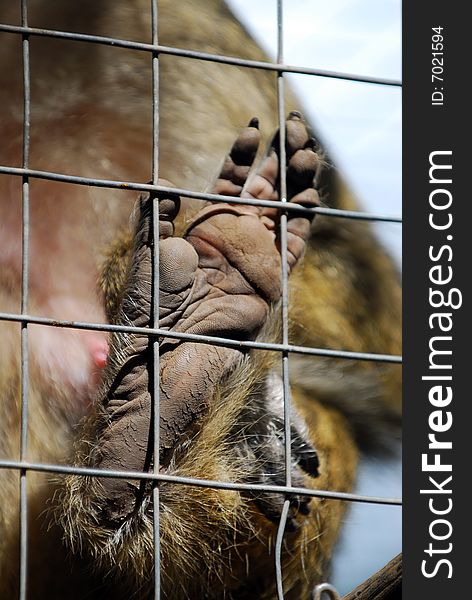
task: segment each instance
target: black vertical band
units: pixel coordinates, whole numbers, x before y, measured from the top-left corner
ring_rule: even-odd
[[[403,63],[403,114],[404,290],[404,522],[404,592],[407,599],[441,600],[466,597],[472,535],[469,513],[471,504],[468,461],[471,454],[465,441],[471,439],[472,369],[469,365],[471,326],[467,286],[470,275],[472,228],[468,219],[472,197],[466,178],[471,170],[466,142],[471,126],[468,105],[470,46],[471,32],[463,3],[434,1],[420,2],[404,2],[403,25],[404,56]]]

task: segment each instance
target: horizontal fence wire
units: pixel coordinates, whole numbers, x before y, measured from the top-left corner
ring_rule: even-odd
[[[401,81],[396,79],[382,78],[327,70],[296,66],[265,61],[258,61],[203,52],[168,46],[138,42],[117,38],[38,28],[0,24],[0,31],[12,33],[63,39],[93,43],[152,53],[157,53],[229,65],[287,73],[309,75],[363,83],[376,84],[386,86],[401,87]]]
[[[394,497],[380,497],[337,491],[278,485],[237,483],[218,480],[210,480],[159,473],[133,471],[107,470],[56,464],[39,463],[27,461],[19,461],[0,459],[0,468],[14,470],[28,470],[37,472],[52,473],[60,475],[67,475],[72,474],[82,476],[142,480],[172,483],[192,486],[235,491],[264,491],[270,493],[282,493],[337,500],[370,504],[381,504],[397,506],[402,506],[402,499]]]
[[[354,360],[359,360],[375,362],[402,363],[402,357],[398,355],[369,353],[299,346],[290,344],[283,344],[254,341],[239,341],[221,337],[185,333],[166,330],[131,326],[87,322],[71,321],[28,315],[0,312],[0,321],[22,322],[48,326],[75,329],[126,333],[171,338],[239,349],[255,349],[279,352],[289,352],[297,354]]]
[[[325,490],[292,487],[290,475],[290,444],[288,390],[288,357],[289,353],[338,359],[401,364],[402,356],[300,346],[288,343],[287,316],[288,303],[287,274],[283,278],[283,299],[285,303],[283,340],[281,344],[256,341],[237,341],[226,338],[174,332],[160,329],[155,318],[153,328],[145,328],[97,323],[61,320],[27,314],[27,278],[29,257],[27,250],[23,255],[23,290],[21,314],[0,312],[0,320],[21,323],[23,339],[21,368],[26,390],[28,379],[27,329],[29,324],[65,328],[143,334],[153,339],[156,350],[160,338],[171,338],[247,350],[259,350],[280,352],[283,358],[283,370],[285,417],[286,485],[247,484],[199,479],[159,473],[155,467],[151,473],[94,469],[64,465],[29,462],[25,460],[27,436],[22,436],[22,450],[19,461],[0,459],[0,468],[20,471],[22,484],[21,521],[22,525],[20,598],[26,598],[27,557],[26,552],[26,472],[31,471],[62,475],[75,474],[80,476],[122,478],[154,482],[155,564],[155,599],[159,598],[159,533],[158,484],[167,483],[236,491],[278,493],[286,495],[275,547],[276,561],[276,581],[279,598],[283,598],[283,582],[280,558],[282,550],[283,535],[291,494],[350,502],[399,506],[403,503],[400,498],[379,497]],[[228,196],[158,185],[158,125],[159,121],[158,84],[158,58],[160,54],[190,59],[270,71],[278,74],[279,128],[284,133],[284,73],[299,74],[386,86],[401,87],[401,80],[369,76],[290,65],[283,62],[282,43],[282,1],[278,0],[278,62],[251,60],[162,45],[157,42],[157,1],[153,0],[153,27],[152,44],[110,37],[31,27],[27,23],[26,12],[27,0],[22,0],[22,25],[0,24],[0,32],[20,35],[23,40],[24,68],[24,96],[25,116],[23,128],[24,147],[28,148],[30,99],[29,82],[29,36],[35,36],[98,44],[150,53],[153,67],[153,178],[151,183],[109,180],[30,169],[27,158],[27,149],[21,167],[0,165],[0,174],[22,177],[23,185],[24,206],[27,206],[29,179],[43,179],[71,184],[161,194],[173,194],[201,201],[251,205],[281,210],[282,232],[288,214],[312,215],[376,222],[403,223],[400,216],[321,207],[307,208],[294,203]],[[27,432],[27,402],[23,399],[22,431]],[[23,238],[26,249],[29,236],[29,224],[25,215]],[[158,428],[155,422],[154,431],[155,457],[158,450]],[[154,414],[159,414],[158,400],[159,390],[157,384],[157,399]],[[158,372],[159,359],[156,351],[155,368]]]
[[[34,178],[87,186],[164,194],[176,194],[188,198],[210,202],[223,202],[233,204],[239,204],[271,208],[306,215],[319,214],[332,217],[362,220],[377,222],[402,223],[402,217],[394,215],[388,215],[322,207],[307,208],[295,203],[288,203],[284,205],[279,201],[274,201],[261,199],[245,198],[201,192],[181,188],[145,183],[112,180],[77,176],[39,170],[0,165],[0,174]]]

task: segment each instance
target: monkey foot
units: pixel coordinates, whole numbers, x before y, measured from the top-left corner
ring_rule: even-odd
[[[173,238],[173,222],[179,211],[179,197],[170,195],[159,197],[159,327],[174,332],[224,337],[234,340],[254,340],[265,324],[270,307],[281,298],[281,262],[279,232],[280,211],[275,208],[221,202],[205,206],[191,222],[183,238]],[[152,346],[146,335],[117,335],[112,340],[110,355],[98,404],[104,410],[105,418],[92,457],[93,466],[107,469],[150,470],[153,461],[151,432]],[[242,352],[237,349],[166,338],[160,340],[160,469],[166,469],[177,445],[195,432],[195,424],[207,411],[217,387],[241,360]],[[250,176],[251,167],[260,141],[257,120],[253,119],[234,144],[214,188],[214,192],[240,198],[278,200],[280,172],[278,135],[274,139],[268,154],[255,174]],[[143,196],[138,202],[135,241],[118,322],[148,328],[153,322],[151,295],[153,264],[152,199]],[[298,113],[291,113],[286,123],[287,181],[288,201],[308,207],[317,206],[319,199],[312,184],[320,163],[314,143]],[[103,504],[104,517],[111,522],[120,522],[134,510],[143,491],[138,482],[106,478],[101,481],[108,501]],[[289,213],[287,219],[287,264],[289,272],[301,257],[310,229],[311,212]],[[297,468],[316,476],[318,464],[315,452],[294,428],[292,447]],[[280,483],[280,475],[263,474],[276,461],[279,474],[281,457],[264,456],[267,449],[253,447],[253,452],[262,469],[260,479]],[[262,510],[270,518],[275,519],[280,502],[276,495],[265,495],[257,498]],[[294,498],[292,503],[301,513],[307,510],[307,500]]]

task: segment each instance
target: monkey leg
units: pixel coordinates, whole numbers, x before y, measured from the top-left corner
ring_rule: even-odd
[[[284,484],[283,402],[279,396],[279,380],[271,370],[272,362],[234,348],[176,340],[169,337],[160,339],[160,472],[208,478],[274,484]],[[159,326],[170,332],[218,336],[237,340],[257,338],[276,320],[273,307],[281,297],[281,260],[277,209],[241,204],[218,203],[204,206],[189,225],[184,238],[173,237],[173,222],[179,210],[178,197],[159,198]],[[258,494],[245,498],[232,492],[184,488],[185,508],[171,484],[160,484],[163,578],[173,582],[178,544],[185,576],[177,569],[183,597],[201,597],[210,580],[242,587],[240,571],[247,570],[249,548],[256,557],[266,551],[285,498],[276,494]],[[114,334],[103,383],[85,427],[83,444],[79,449],[76,463],[99,468],[149,472],[152,468],[152,342],[143,334]],[[109,567],[132,571],[137,575],[150,576],[152,560],[152,486],[133,479],[72,477],[68,477],[64,499],[66,510],[63,523],[72,546],[85,547]],[[257,123],[253,120],[236,140],[215,186],[215,192],[246,198],[278,199],[279,161],[277,136],[256,174],[248,176],[259,142]],[[153,262],[152,199],[141,197],[137,205],[134,241],[117,322],[148,328],[153,321],[151,296]],[[291,112],[287,121],[287,166],[288,200],[309,207],[317,204],[318,196],[312,185],[320,162],[300,114]],[[318,476],[318,457],[300,418],[292,420],[293,484],[304,484],[304,475]],[[309,216],[287,216],[287,267],[291,271],[302,255],[310,229]],[[295,532],[310,510],[306,497],[292,497],[288,528]],[[174,589],[171,597],[181,597]]]

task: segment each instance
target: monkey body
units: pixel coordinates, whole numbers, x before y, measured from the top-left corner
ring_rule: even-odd
[[[32,107],[31,168],[119,180],[148,181],[151,163],[150,56],[100,45],[31,37]],[[304,260],[291,278],[291,341],[328,348],[399,354],[399,287],[395,270],[365,225],[317,216]],[[30,179],[31,223],[30,313],[62,319],[106,321],[106,309],[116,305],[130,246],[125,237],[108,257],[103,277],[104,299],[94,292],[98,265],[107,245],[125,228],[136,194]],[[168,598],[273,598],[275,594],[273,546],[277,528],[245,494],[165,483],[161,484],[163,593]],[[160,55],[160,173],[179,187],[207,190],[237,132],[254,114],[260,118],[263,133],[276,129],[276,79],[274,74],[176,57]],[[137,520],[113,548],[106,547],[102,529],[90,530],[87,550],[83,552],[75,520],[85,478],[75,479],[51,501],[62,480],[28,472],[29,552],[29,593],[31,597],[95,597],[120,598],[138,590],[146,597],[152,572],[152,520]],[[374,428],[395,419],[399,409],[399,367],[290,356],[292,404],[320,458],[320,477],[302,476],[305,486],[342,491],[352,490],[360,443],[370,441],[367,423],[374,412]],[[91,404],[100,375],[99,361],[106,347],[106,334],[30,326],[29,460],[50,463],[69,463],[73,457],[72,442],[84,434],[76,426],[82,417],[95,418]],[[171,473],[214,480],[239,481],[251,479],[250,465],[239,456],[252,404],[264,406],[269,381],[280,387],[277,361],[266,353],[256,351],[222,382],[209,411],[200,422],[198,434],[169,468]],[[263,60],[264,55],[223,5],[217,0],[201,4],[160,2],[160,43],[170,45]],[[344,509],[342,502],[313,499],[309,516],[295,515],[299,528],[286,532],[283,559],[285,597],[306,598],[326,570]],[[78,9],[49,2],[31,3],[30,25],[143,40],[150,29],[147,2],[87,2]],[[0,311],[19,312],[20,287],[21,183],[18,177],[0,176],[2,243],[1,274]],[[11,434],[2,437],[1,458],[18,459],[20,411],[19,325],[0,322],[3,344],[0,364],[1,422]],[[2,70],[1,102],[5,109],[0,124],[4,143],[0,149],[0,163],[21,165],[21,44],[18,36],[7,35],[3,60],[14,68]],[[18,472],[1,470],[0,596],[13,599],[18,590]],[[337,208],[353,208],[356,204],[334,174],[324,185],[329,189],[328,203]],[[91,565],[97,561],[116,572],[104,584]],[[184,232],[198,205],[183,210],[176,231]],[[61,521],[74,552],[65,556],[62,531],[51,517],[52,512]],[[0,18],[13,23],[11,9],[0,4]],[[50,57],[60,53],[62,59],[51,65]],[[270,327],[259,335],[273,339]]]

